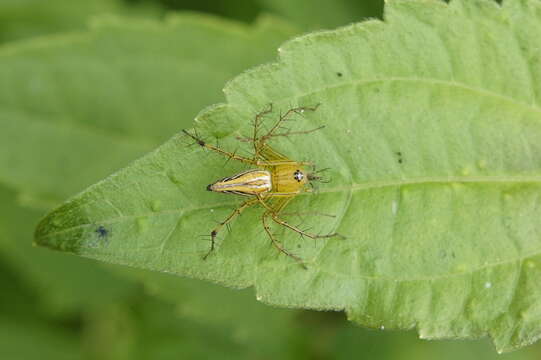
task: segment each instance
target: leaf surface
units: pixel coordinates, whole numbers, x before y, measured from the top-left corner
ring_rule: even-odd
[[[292,106],[322,104],[318,110],[290,123],[298,130],[326,125],[325,130],[290,140],[276,140],[274,147],[295,159],[313,161],[321,167],[331,167],[331,184],[322,184],[319,194],[298,196],[287,211],[317,211],[336,214],[336,218],[306,218],[303,226],[320,233],[338,231],[348,238],[311,241],[279,228],[274,228],[285,247],[307,261],[308,271],[272,248],[260,225],[261,208],[246,212],[219,238],[218,249],[205,261],[201,260],[209,245],[201,239],[238,204],[238,199],[204,191],[206,184],[244,168],[195,147],[188,147],[185,136],[177,135],[156,150],[75,197],[48,215],[35,232],[37,244],[100,260],[205,279],[235,287],[255,286],[259,300],[279,306],[345,310],[350,319],[369,327],[416,329],[422,338],[460,338],[490,335],[501,352],[532,343],[541,335],[540,273],[541,269],[541,159],[540,56],[537,43],[541,35],[541,4],[536,1],[506,1],[502,7],[491,1],[396,1],[387,3],[385,22],[371,21],[328,32],[316,33],[292,40],[281,47],[279,62],[244,73],[226,86],[227,103],[216,106],[198,115],[198,128],[207,138],[218,137],[223,148],[245,150],[234,137],[250,134],[253,115],[270,104],[283,111]],[[97,236],[100,226],[109,236]]]

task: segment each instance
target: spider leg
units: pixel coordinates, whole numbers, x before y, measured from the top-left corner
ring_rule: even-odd
[[[270,137],[275,136],[275,132],[279,129],[283,122],[288,120],[292,114],[302,114],[306,111],[316,111],[319,106],[319,104],[312,107],[305,106],[301,107],[291,108],[284,113],[285,114],[280,114],[278,121],[275,124],[268,132],[266,135],[264,135],[257,140],[264,141]]]
[[[203,258],[205,260],[212,252],[215,248],[215,240],[218,233],[224,225],[225,226],[229,227],[229,223],[236,217],[242,213],[245,209],[259,202],[257,198],[255,199],[251,199],[244,202],[228,216],[225,220],[220,223],[212,230],[210,234],[211,240],[211,246],[209,250]]]
[[[273,221],[300,234],[301,236],[305,236],[313,239],[317,239],[330,238],[335,237],[344,238],[343,236],[337,233],[333,233],[322,235],[310,233],[300,229],[298,227],[294,226],[283,220],[278,217],[278,214],[275,213],[270,215]]]
[[[323,125],[309,130],[297,131],[291,131],[289,130],[285,132],[269,134],[268,134],[261,138],[266,141],[272,137],[278,137],[282,136],[287,137],[291,135],[295,135],[308,134],[316,131],[325,128],[325,125]]]
[[[305,236],[314,239],[329,238],[336,237],[343,238],[345,237],[337,233],[332,233],[324,235],[315,234],[304,231],[295,226],[290,224],[279,217],[280,212],[284,209],[287,204],[293,197],[297,193],[292,193],[288,195],[287,193],[279,194],[277,195],[273,193],[270,197],[275,196],[279,196],[284,197],[284,199],[277,208],[273,208],[264,201],[264,198],[259,195],[257,196],[257,200],[265,207],[270,215],[271,219],[275,222],[298,233],[302,236]]]
[[[252,139],[249,139],[252,141],[254,148],[254,158],[256,159],[260,157],[259,151],[259,147],[257,146],[258,140],[258,135],[259,129],[261,125],[261,121],[265,115],[266,115],[272,112],[273,108],[273,107],[272,103],[270,103],[268,108],[256,114],[254,121],[254,127]]]
[[[296,216],[300,217],[305,216],[318,216],[335,218],[337,216],[330,214],[314,211],[312,212],[295,212],[285,213],[281,213],[281,216]]]
[[[230,159],[236,160],[245,163],[253,165],[257,165],[257,162],[252,159],[247,158],[236,154],[236,153],[229,152],[206,142],[202,139],[196,134],[192,134],[186,130],[182,130],[185,134],[193,139],[200,146],[222,155]]]
[[[301,107],[291,108],[284,113],[280,115],[278,120],[270,130],[265,135],[258,137],[254,136],[254,146],[257,155],[265,146],[266,141],[273,137],[294,135],[303,134],[307,134],[323,128],[323,126],[313,129],[305,131],[291,131],[287,128],[285,132],[277,133],[282,127],[283,123],[289,119],[293,114],[302,114],[306,111],[316,111],[319,106],[319,104],[312,107],[305,106]]]
[[[254,160],[254,165],[262,167],[267,166],[289,165],[306,166],[311,166],[314,164],[310,162],[300,162],[289,160]]]
[[[262,217],[262,221],[265,232],[266,232],[275,248],[280,252],[292,258],[296,261],[305,269],[307,269],[307,268],[302,259],[286,250],[283,246],[275,237],[272,233],[270,229],[270,227],[267,222],[268,217],[271,215],[269,212],[265,212]]]

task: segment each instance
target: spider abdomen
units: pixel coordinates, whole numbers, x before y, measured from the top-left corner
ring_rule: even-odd
[[[272,188],[271,172],[264,170],[249,170],[230,177],[227,177],[207,186],[207,190],[216,192],[229,193],[241,195],[255,195],[270,192]]]

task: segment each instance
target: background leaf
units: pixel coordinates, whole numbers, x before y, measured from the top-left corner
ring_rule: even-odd
[[[157,17],[162,9],[155,3],[148,3],[127,7],[122,0],[90,0],[82,1],[60,0],[49,0],[45,2],[38,0],[3,0],[0,4],[0,43],[28,38],[28,37],[39,36],[73,30],[83,30],[89,17],[115,13],[129,14],[144,17]]]
[[[296,1],[278,0],[258,0],[259,3],[267,10],[281,15],[298,26],[309,30],[330,29],[339,26],[363,20],[370,17],[375,18],[375,17],[382,18],[383,6],[384,1],[366,1],[344,0],[338,0],[330,2],[323,0],[300,0]],[[309,16],[306,16],[307,9],[310,9]]]
[[[252,22],[260,13],[269,13],[280,16],[288,20],[297,27],[304,30],[319,30],[323,28],[332,28],[371,17],[382,18],[384,0],[336,0],[332,1],[318,0],[298,0],[294,1],[278,0],[240,0],[225,2],[219,2],[210,0],[127,0],[127,2],[135,4],[154,4],[158,3],[165,8],[173,10],[189,10],[209,13],[246,22]]]
[[[221,137],[224,146],[232,146],[232,135],[249,132],[252,115],[271,101],[281,110],[293,105],[323,104],[317,112],[295,121],[300,129],[326,124],[328,128],[303,141],[277,143],[277,148],[297,158],[306,157],[324,166],[333,165],[333,183],[316,196],[299,196],[296,208],[323,209],[339,216],[317,228],[322,231],[338,230],[349,237],[343,241],[308,242],[285,232],[281,237],[286,245],[308,261],[309,271],[303,271],[292,260],[278,254],[261,233],[257,210],[243,215],[207,262],[200,259],[208,245],[197,239],[202,229],[213,227],[211,217],[223,218],[236,200],[205,192],[203,187],[211,180],[240,169],[234,166],[220,167],[221,159],[204,155],[200,149],[189,150],[182,136],[177,136],[152,153],[87,190],[50,214],[38,227],[36,238],[39,244],[106,261],[207,279],[238,287],[255,286],[260,300],[271,304],[322,309],[346,309],[350,318],[367,326],[391,328],[417,328],[423,338],[492,336],[499,350],[508,350],[534,342],[540,335],[538,270],[539,252],[539,171],[538,68],[539,3],[534,1],[510,1],[501,8],[491,1],[456,1],[448,5],[433,1],[394,1],[386,8],[386,24],[373,21],[331,32],[318,33],[293,40],[280,48],[281,62],[250,71],[232,81],[226,89],[228,104],[215,107],[198,116],[205,133]],[[97,238],[96,228],[104,226],[110,236]],[[306,224],[315,226],[322,221],[311,219]]]
[[[0,299],[0,354],[1,358],[24,359],[32,359],[36,358],[47,359],[82,359],[81,350],[77,344],[77,337],[57,321],[48,321],[39,310],[34,295],[31,290],[24,286],[14,271],[5,265],[3,256],[0,256],[0,284],[2,284],[2,295]],[[29,342],[33,346],[28,346]]]

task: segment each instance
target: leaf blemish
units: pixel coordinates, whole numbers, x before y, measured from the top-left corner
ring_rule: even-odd
[[[138,230],[142,233],[146,231],[148,228],[149,227],[148,220],[147,218],[141,217],[142,218],[138,218],[136,222],[137,222],[137,226]]]
[[[459,273],[463,273],[467,271],[468,271],[468,267],[467,264],[460,264],[456,266],[455,270]]]
[[[107,245],[109,241],[109,237],[111,236],[111,231],[104,226],[102,225],[101,225],[96,228],[94,232],[97,235],[93,238],[89,239],[86,243],[86,247],[91,248],[96,248],[102,246]]]
[[[154,211],[159,211],[161,208],[161,201],[157,200],[153,201],[152,201],[151,205],[151,209]]]
[[[180,177],[178,177],[173,173],[171,172],[167,172],[167,176],[169,180],[173,183],[177,185],[182,185],[182,181]]]
[[[339,77],[342,77],[344,75],[340,72],[338,72],[335,74]]]
[[[105,228],[104,226],[100,225],[95,231],[98,236],[98,238],[106,238],[110,235],[110,231]]]
[[[398,210],[398,202],[395,200],[394,199],[391,206],[392,214],[395,215],[396,215]]]
[[[492,287],[492,283],[490,282],[485,282],[484,286],[487,290],[488,289]]]
[[[399,151],[395,153],[397,155],[398,159],[399,160],[397,160],[399,164],[402,164],[403,163],[402,152]]]

